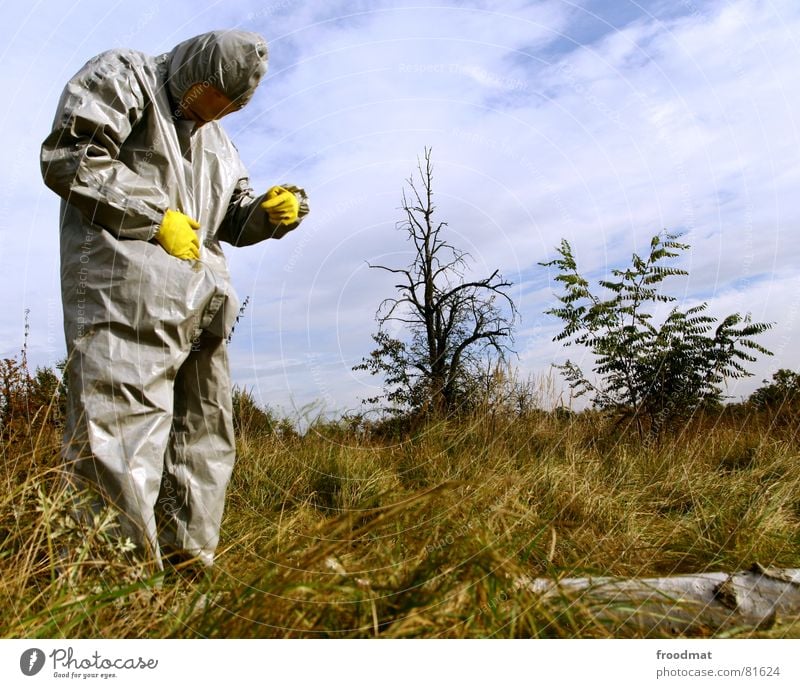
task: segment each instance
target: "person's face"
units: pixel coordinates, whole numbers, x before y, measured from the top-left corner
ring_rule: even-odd
[[[200,83],[196,83],[188,88],[181,102],[181,111],[186,118],[192,120],[199,126],[237,110],[240,107],[212,85]]]

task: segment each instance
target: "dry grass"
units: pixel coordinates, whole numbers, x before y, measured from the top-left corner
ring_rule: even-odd
[[[388,441],[332,425],[315,427],[304,436],[250,427],[240,428],[239,458],[229,492],[216,572],[202,583],[147,578],[121,555],[111,522],[101,518],[87,530],[69,520],[68,501],[58,488],[58,437],[53,429],[42,430],[36,439],[14,436],[4,441],[0,501],[0,603],[5,611],[0,636],[15,637],[606,637],[630,633],[618,625],[596,622],[587,610],[567,599],[547,605],[516,581],[525,576],[577,576],[588,573],[621,576],[646,576],[746,568],[754,562],[800,568],[800,499],[796,423],[772,425],[767,418],[727,417],[699,420],[679,434],[647,446],[606,426],[593,413],[562,419],[541,412],[519,415],[482,412],[460,421],[431,423],[405,441]],[[769,630],[737,632],[740,636],[800,637],[800,620],[785,619]],[[64,547],[74,553],[69,564],[56,565]]]

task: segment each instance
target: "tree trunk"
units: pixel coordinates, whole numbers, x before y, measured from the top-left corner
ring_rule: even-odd
[[[689,631],[729,629],[735,627],[769,628],[782,618],[800,615],[800,569],[780,569],[754,564],[749,570],[730,574],[721,572],[693,574],[659,578],[619,579],[603,577],[569,578],[556,581],[542,578],[518,580],[516,584],[539,594],[543,602],[570,602],[570,615],[581,611],[597,622],[640,634],[679,634]]]

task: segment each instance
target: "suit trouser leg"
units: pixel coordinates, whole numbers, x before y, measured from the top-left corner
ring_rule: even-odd
[[[165,453],[173,417],[173,379],[185,355],[169,347],[158,339],[126,326],[110,324],[106,327],[94,328],[74,342],[67,361],[68,412],[63,449],[68,481],[77,488],[89,487],[98,493],[102,501],[118,508],[121,536],[130,538],[136,546],[136,554],[152,562],[157,569],[162,568],[154,509],[160,486]]]
[[[204,331],[194,342],[190,354],[178,371],[174,387],[174,410],[157,507],[160,543],[164,550],[199,558],[207,566],[211,566],[218,543],[226,490],[235,459],[235,447],[232,414],[231,387],[226,340]]]

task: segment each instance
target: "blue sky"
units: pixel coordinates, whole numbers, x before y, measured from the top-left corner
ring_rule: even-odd
[[[733,397],[745,395],[778,367],[800,368],[800,265],[797,66],[800,49],[800,7],[789,1],[724,0],[667,2],[524,0],[457,2],[274,2],[51,2],[3,4],[1,131],[4,164],[0,174],[0,260],[8,306],[0,314],[0,356],[12,355],[21,345],[24,309],[30,309],[30,360],[50,365],[64,354],[58,279],[58,200],[41,182],[37,155],[64,83],[88,58],[110,47],[131,47],[155,55],[200,32],[234,26],[263,33],[270,46],[270,70],[249,106],[223,120],[259,190],[284,181],[307,187],[313,212],[300,229],[281,240],[227,251],[238,293],[251,301],[230,348],[235,382],[252,388],[260,400],[291,414],[316,402],[315,409],[356,409],[361,398],[375,393],[376,380],[350,369],[370,350],[375,307],[392,292],[391,276],[367,268],[367,262],[408,263],[408,247],[395,227],[402,188],[424,146],[433,146],[439,213],[449,222],[452,241],[472,253],[476,275],[498,268],[515,284],[513,293],[522,316],[515,336],[520,374],[542,377],[569,352],[551,341],[559,325],[542,314],[554,302],[552,277],[536,263],[549,259],[562,236],[570,239],[583,271],[596,277],[625,262],[662,228],[684,231],[692,248],[682,262],[692,277],[672,284],[683,306],[705,299],[718,317],[738,310],[777,324],[762,341],[776,353],[752,366],[756,377],[730,385]]]

